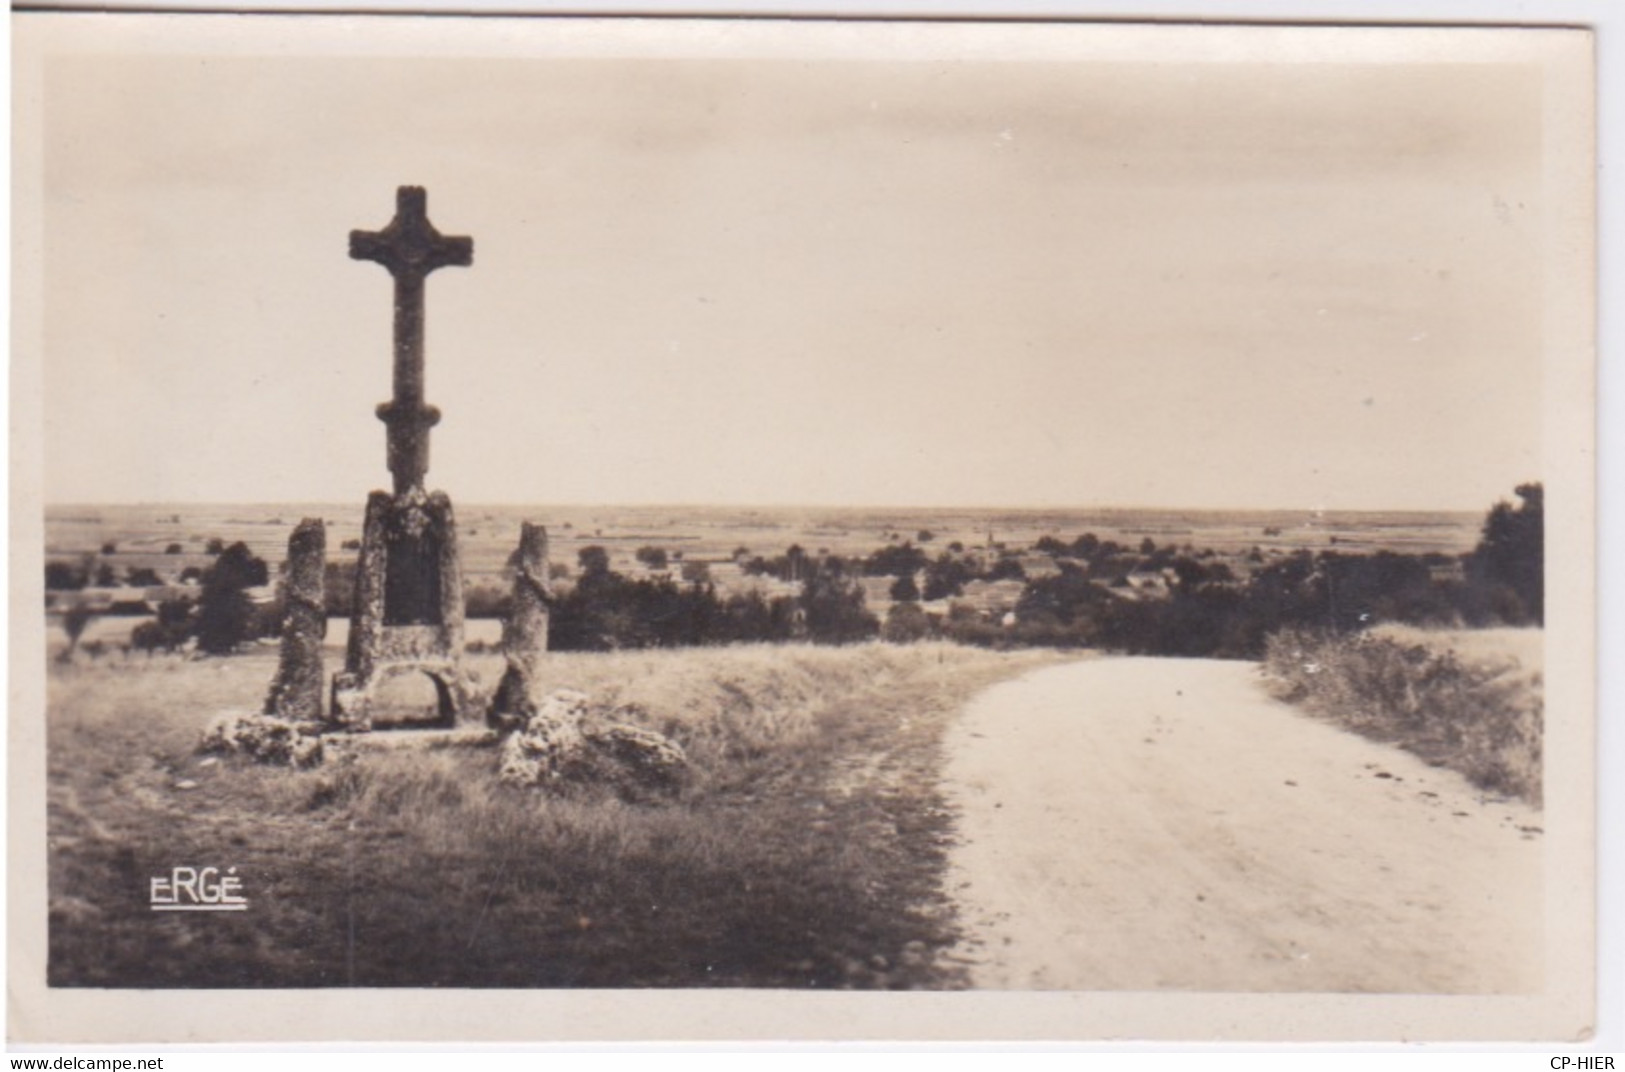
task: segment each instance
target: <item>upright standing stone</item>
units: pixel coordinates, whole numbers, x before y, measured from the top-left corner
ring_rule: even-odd
[[[513,572],[512,605],[503,627],[502,644],[506,668],[487,712],[487,721],[494,729],[505,730],[523,725],[537,710],[536,692],[539,675],[539,665],[547,648],[550,608],[553,597],[548,576],[548,544],[546,528],[526,522],[522,524],[519,546],[508,562]]]
[[[283,580],[285,609],[281,630],[281,657],[278,671],[265,702],[264,713],[293,721],[319,720],[323,713],[324,676],[322,646],[326,631],[324,596],[325,552],[325,524],[321,518],[306,518],[298,525],[289,540],[287,565]]]
[[[387,430],[387,465],[393,477],[394,493],[374,492],[369,496],[358,563],[353,613],[344,671],[334,677],[332,717],[343,726],[358,730],[371,729],[376,715],[393,715],[391,723],[449,725],[471,716],[471,684],[462,668],[464,608],[460,562],[450,499],[443,493],[424,490],[429,456],[429,431],[441,418],[438,410],[424,401],[424,278],[439,267],[472,265],[472,239],[442,236],[427,220],[425,190],[410,186],[398,188],[396,217],[379,232],[351,232],[350,257],[380,263],[394,279],[393,398],[376,409]],[[379,688],[389,677],[425,673],[435,685],[436,701],[433,711],[387,712],[379,701]]]

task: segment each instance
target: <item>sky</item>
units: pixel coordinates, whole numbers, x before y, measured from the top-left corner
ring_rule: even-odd
[[[445,415],[433,434],[429,483],[466,502],[1386,509],[1481,509],[1542,473],[1543,128],[1540,68],[1475,62],[1161,62],[1154,47],[1131,59],[861,58],[810,48],[795,56],[332,56],[298,52],[58,56],[43,83],[45,488],[47,502],[357,501],[387,483],[383,428],[371,411],[390,394],[390,278],[380,266],[347,258],[347,232],[387,224],[398,184],[427,186],[430,218],[443,233],[473,236],[474,265],[434,272],[427,284],[427,396]]]

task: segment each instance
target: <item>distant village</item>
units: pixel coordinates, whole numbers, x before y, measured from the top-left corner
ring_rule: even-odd
[[[768,525],[749,533],[737,526],[699,535],[650,525],[576,527],[566,520],[555,532],[549,572],[554,585],[554,647],[586,649],[790,640],[841,643],[872,637],[901,641],[937,637],[990,646],[1106,646],[1128,651],[1249,656],[1274,628],[1318,620],[1329,606],[1358,609],[1366,621],[1521,623],[1538,620],[1538,595],[1499,576],[1483,545],[1466,552],[1391,550],[1444,540],[1439,531],[1303,532],[1270,525],[1211,533],[1219,547],[1196,545],[1210,534],[1172,528],[1163,539],[1020,533],[1024,540],[968,529],[846,529]],[[178,517],[129,537],[74,548],[67,533],[51,543],[45,568],[45,604],[49,616],[107,619],[95,635],[103,646],[128,646],[113,623],[159,619],[168,630],[137,633],[137,648],[184,646],[188,609],[202,600],[215,563],[226,553],[252,565],[236,598],[250,619],[243,639],[275,637],[280,617],[278,546],[288,525],[282,518],[221,518],[214,536],[195,531],[183,541],[164,538]],[[504,570],[506,518],[474,512],[463,529],[466,616],[475,622],[503,617],[511,596]],[[343,523],[327,522],[337,553],[326,563],[325,610],[333,620],[350,615],[358,542]],[[800,536],[816,547],[794,542],[771,552],[763,544]]]

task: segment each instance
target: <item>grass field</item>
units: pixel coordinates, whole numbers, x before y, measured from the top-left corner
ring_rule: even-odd
[[[323,768],[299,772],[202,758],[193,751],[201,729],[221,709],[257,706],[275,666],[271,649],[225,659],[107,656],[52,668],[48,684],[50,979],[52,985],[154,987],[446,986],[469,987],[954,987],[960,976],[943,955],[957,933],[940,878],[952,821],[936,790],[939,737],[947,716],[980,687],[1061,657],[1044,651],[1003,654],[946,646],[758,647],[549,657],[550,686],[579,688],[606,702],[642,704],[650,725],[679,739],[695,767],[694,781],[674,804],[638,806],[587,789],[559,799],[497,785],[494,749],[334,748]],[[162,913],[149,910],[149,881],[176,866],[236,868],[251,906],[243,913]],[[487,656],[473,660],[491,684],[498,662]]]

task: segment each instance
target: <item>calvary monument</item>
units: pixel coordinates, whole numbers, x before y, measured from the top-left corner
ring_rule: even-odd
[[[380,685],[399,674],[424,673],[433,681],[439,700],[427,723],[449,726],[474,714],[471,684],[462,666],[464,605],[461,571],[452,506],[444,492],[425,490],[430,431],[440,418],[439,410],[425,402],[424,295],[426,276],[437,268],[472,265],[472,238],[441,235],[427,219],[425,189],[405,185],[397,190],[396,216],[379,232],[351,231],[350,257],[380,263],[394,278],[393,397],[376,408],[386,427],[387,463],[393,478],[393,494],[375,490],[368,497],[357,571],[345,669],[333,678],[331,718],[351,729],[371,729]]]

